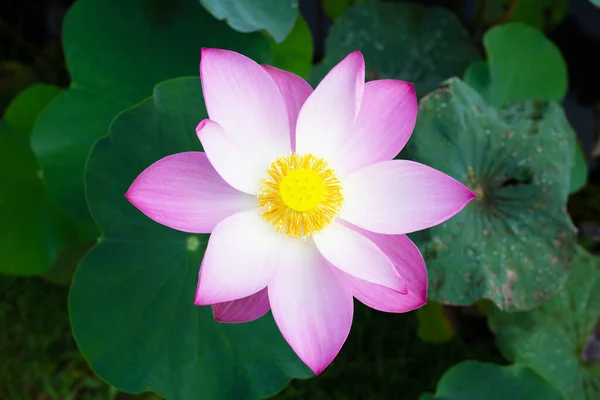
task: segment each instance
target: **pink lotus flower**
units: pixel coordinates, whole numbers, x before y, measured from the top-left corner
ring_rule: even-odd
[[[245,56],[226,50],[202,49],[200,71],[204,96],[209,118],[199,123],[196,131],[205,151],[174,154],[157,161],[138,176],[125,197],[152,220],[177,230],[195,233],[211,233],[200,271],[195,304],[212,306],[215,319],[222,322],[248,322],[263,316],[270,308],[281,333],[298,355],[317,375],[336,357],[351,329],[354,297],[370,307],[387,312],[406,312],[426,304],[427,270],[419,250],[405,234],[437,225],[459,212],[475,195],[459,182],[440,172],[416,162],[392,159],[407,143],[416,122],[417,102],[412,84],[395,80],[364,81],[364,61],[361,52],[353,52],[332,69],[314,91],[300,76],[268,66],[261,66]]]

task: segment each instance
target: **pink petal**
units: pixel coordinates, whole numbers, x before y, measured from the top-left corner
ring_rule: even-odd
[[[351,53],[331,70],[305,102],[299,113],[296,132],[296,151],[301,154],[311,153],[328,161],[335,169],[347,162],[339,153],[339,149],[344,145],[356,127],[356,120],[362,99],[364,87],[364,60],[361,52],[356,51]]]
[[[320,254],[310,240],[306,242],[295,240],[295,247],[283,255],[281,266],[268,286],[269,298],[274,318],[284,337],[297,354],[312,371],[318,374],[328,366],[339,352],[349,333],[352,321],[353,309],[352,294],[341,272],[327,262]]]
[[[268,72],[278,87],[286,105],[291,136],[291,142],[292,150],[295,150],[295,138],[296,124],[299,112],[306,99],[313,91],[310,85],[302,78],[294,74],[271,66],[263,65],[262,67]]]
[[[254,294],[244,298],[227,302],[214,304],[212,306],[213,313],[216,320],[223,323],[238,323],[249,322],[258,319],[268,312],[270,308],[267,289],[266,288]]]
[[[353,162],[344,164],[349,168],[336,171],[339,175],[345,175],[377,162],[390,160],[396,156],[406,144],[412,133],[417,118],[417,99],[413,84],[397,80],[378,80],[366,83],[362,103],[358,117],[356,130],[342,151],[345,157]]]
[[[390,160],[368,166],[345,177],[343,181],[345,204],[339,217],[355,225],[374,232],[388,234],[402,234],[424,229],[442,223],[462,210],[476,196],[467,187],[445,174],[432,168],[415,162],[403,160]]]
[[[238,146],[263,161],[265,170],[274,159],[291,152],[289,123],[285,103],[277,86],[266,71],[254,61],[233,51],[204,48],[201,55],[200,72],[206,108],[210,119],[218,123]]]
[[[204,152],[185,152],[168,156],[156,162],[143,171],[132,184],[125,196],[133,205],[154,221],[171,228],[187,232],[198,233],[210,233],[220,221],[238,212],[250,209],[258,206],[256,198],[234,189],[223,180],[210,164]]]
[[[234,141],[230,135],[224,131],[219,124],[211,120],[206,119],[200,122],[196,129],[197,134],[203,146],[207,156],[214,168],[225,181],[235,188],[243,192],[256,195],[262,184],[262,180],[266,175],[266,169],[272,160],[265,164],[261,158],[257,157],[257,153],[252,153]]]
[[[283,235],[276,233],[272,226],[264,220],[257,210],[252,210],[232,215],[218,224],[211,234],[200,270],[198,286],[195,303],[199,305],[208,305],[240,299],[256,293],[266,287],[279,265],[278,251],[285,250],[284,242],[288,239]]]
[[[422,306],[426,303],[427,294],[428,278],[426,266],[420,251],[406,235],[387,235],[379,234],[353,227],[357,231],[373,241],[392,261],[397,271],[404,279],[407,284],[407,294],[400,294],[396,291],[379,285],[369,283],[347,274],[347,279],[351,286],[355,297],[364,304],[370,307],[384,312],[401,313],[411,311]]]
[[[402,293],[406,293],[406,283],[396,271],[392,262],[371,240],[357,232],[336,221],[314,237],[315,244],[321,253],[331,264],[354,277],[395,290]]]

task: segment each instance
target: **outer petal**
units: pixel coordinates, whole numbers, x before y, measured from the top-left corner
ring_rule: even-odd
[[[291,239],[277,233],[260,215],[256,209],[236,214],[220,222],[215,228],[210,237],[200,271],[195,303],[199,305],[208,305],[240,299],[252,295],[265,288],[279,266],[278,251],[283,251],[284,242]]]
[[[408,312],[420,307],[426,303],[428,280],[426,265],[419,250],[406,235],[385,235],[373,233],[353,226],[353,228],[373,241],[392,261],[397,271],[407,283],[408,294],[402,294],[382,286],[369,283],[349,275],[346,276],[356,298],[367,306],[381,311],[397,313]]]
[[[225,323],[238,323],[249,322],[258,319],[268,312],[270,308],[267,289],[266,288],[254,294],[244,298],[227,302],[214,304],[212,306],[214,316],[217,321]]]
[[[337,355],[349,333],[352,321],[353,303],[351,291],[341,272],[327,262],[320,254],[311,241],[304,242],[295,240],[295,249],[282,255],[282,264],[268,287],[270,304],[274,318],[284,337],[300,358],[317,374],[323,371]]]
[[[264,165],[264,160],[257,156],[257,154],[249,151],[236,142],[219,124],[211,120],[205,119],[198,124],[196,132],[203,146],[207,156],[214,168],[225,181],[235,188],[249,194],[257,194],[261,186],[262,178],[265,176],[268,165]]]
[[[379,80],[366,83],[362,103],[358,117],[356,131],[342,151],[344,158],[353,161],[343,166],[348,168],[336,171],[339,175],[345,175],[377,162],[390,160],[400,152],[407,142],[411,135],[415,125],[418,105],[415,91],[412,83],[396,80]]]
[[[205,102],[210,119],[218,123],[239,146],[263,161],[265,170],[274,159],[290,152],[290,133],[287,112],[282,96],[275,83],[264,69],[254,61],[240,54],[231,51],[215,49],[202,49],[200,71]]]
[[[296,124],[299,112],[305,101],[313,90],[309,84],[302,78],[294,74],[271,66],[263,65],[263,67],[270,75],[279,89],[283,97],[286,106],[291,136],[291,142],[292,150],[295,151],[295,138]]]
[[[402,293],[406,293],[406,283],[396,271],[392,262],[370,239],[338,222],[335,222],[314,237],[315,244],[323,256],[332,264],[341,270],[357,278],[395,290]]]
[[[349,55],[332,69],[308,98],[299,113],[296,132],[296,151],[301,154],[310,153],[327,160],[336,170],[346,161],[339,155],[339,150],[348,139],[356,127],[356,120],[362,99],[364,87],[364,60],[361,52],[355,51]]]
[[[392,160],[371,165],[347,176],[343,181],[345,202],[340,218],[360,227],[377,233],[392,234],[407,233],[427,228],[441,223],[458,213],[476,195],[459,182],[445,174],[432,168],[415,162],[403,160]]]
[[[156,162],[143,171],[132,184],[125,196],[130,202],[152,220],[171,228],[187,232],[200,233],[210,233],[217,223],[235,213],[256,207],[257,203],[256,199],[229,186],[219,175],[210,164],[204,152],[185,152],[168,156]]]

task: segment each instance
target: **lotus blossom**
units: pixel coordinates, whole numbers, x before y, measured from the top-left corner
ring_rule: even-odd
[[[200,74],[208,118],[199,123],[196,132],[205,152],[188,152],[170,155],[152,164],[136,178],[125,197],[150,219],[179,231],[211,234],[200,269],[195,305],[211,305],[216,321],[235,323],[253,321],[271,310],[278,328],[298,356],[318,375],[337,356],[351,329],[354,298],[379,311],[399,313],[413,310],[426,303],[427,271],[419,250],[405,234],[439,224],[458,213],[475,195],[458,181],[425,165],[405,160],[393,160],[407,142],[416,122],[417,100],[412,84],[397,80],[378,80],[365,83],[365,68],[362,53],[354,51],[333,68],[314,90],[301,77],[273,67],[260,65],[245,56],[226,50],[202,49]]]

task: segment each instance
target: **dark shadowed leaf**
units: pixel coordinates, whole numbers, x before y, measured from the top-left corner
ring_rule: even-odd
[[[478,53],[455,16],[446,9],[410,3],[381,3],[370,2],[352,7],[335,20],[326,42],[325,67],[320,67],[311,74],[311,83],[316,84],[330,68],[352,51],[359,50],[365,55],[367,80],[390,78],[414,82],[418,95],[423,95],[436,87],[444,80],[453,76],[462,76],[468,65],[479,58]]]
[[[561,393],[531,369],[523,365],[502,366],[494,364],[468,360],[458,364],[449,369],[442,377],[438,383],[435,396],[430,399],[435,400],[504,400],[508,399],[515,400],[563,400]],[[425,400],[426,396],[420,399]]]

